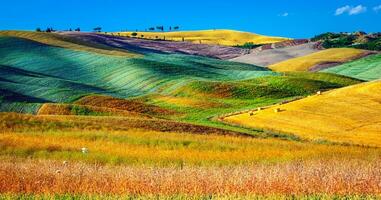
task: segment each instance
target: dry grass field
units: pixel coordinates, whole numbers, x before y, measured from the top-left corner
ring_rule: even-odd
[[[381,193],[380,161],[381,149],[347,145],[335,145],[327,143],[316,143],[270,138],[258,138],[231,133],[218,129],[181,124],[164,124],[170,122],[150,120],[145,125],[143,119],[130,122],[128,117],[95,116],[40,116],[6,113],[1,113],[0,118],[0,193],[6,194],[6,199],[18,194],[43,195],[49,198],[59,195],[71,194],[67,198],[72,198],[76,195],[105,195],[111,197],[131,196],[137,198],[157,199],[162,197],[187,199],[191,198],[255,198],[262,196],[272,196],[276,199],[280,197],[319,195],[330,197],[338,195],[354,197],[368,195],[377,195]],[[133,128],[137,123],[141,123],[139,128]]]
[[[178,41],[186,41],[199,44],[209,44],[222,45],[229,46],[242,45],[246,43],[251,42],[255,44],[265,44],[279,42],[283,41],[290,40],[286,38],[266,36],[245,32],[236,31],[230,30],[204,30],[202,31],[196,31],[162,32],[135,32],[138,34],[137,37],[141,37],[147,39],[156,39]],[[120,36],[131,36],[132,32],[120,32]]]
[[[282,105],[276,105],[262,111],[254,112],[252,116],[247,113],[242,114],[225,118],[227,122],[258,128],[272,130],[294,134],[303,138],[314,140],[326,140],[341,143],[347,143],[381,147],[380,131],[381,127],[381,81],[374,81],[331,91]],[[280,112],[274,112],[277,108]]]
[[[41,194],[102,195],[134,196],[139,199],[145,196],[153,195],[157,196],[149,199],[158,199],[162,196],[183,196],[185,200],[193,196],[212,198],[225,197],[247,199],[257,199],[256,196],[283,196],[295,198],[299,196],[311,195],[310,200],[315,195],[325,195],[332,198],[336,195],[349,196],[344,199],[359,196],[363,199],[368,195],[372,200],[381,193],[381,164],[379,159],[374,160],[370,163],[359,160],[350,160],[342,159],[334,161],[330,160],[304,161],[271,165],[259,164],[248,166],[222,167],[180,167],[159,168],[143,167],[90,165],[82,163],[32,160],[3,159],[0,169],[0,193],[27,194]]]
[[[318,67],[324,65],[330,66],[328,65],[336,65],[353,60],[353,59],[358,58],[367,53],[366,51],[357,49],[347,48],[336,48],[332,49],[329,49],[314,53],[308,55],[287,60],[267,66],[272,70],[282,72],[287,71],[309,71],[320,68]]]

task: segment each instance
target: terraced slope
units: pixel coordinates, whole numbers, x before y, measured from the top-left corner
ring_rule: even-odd
[[[264,50],[257,52],[253,51],[255,52],[231,59],[231,61],[239,62],[243,63],[254,64],[260,66],[267,66],[284,61],[290,59],[299,57],[314,53],[319,51],[319,49],[316,49],[315,46],[316,43],[305,43],[307,44],[302,44],[300,45],[282,48],[279,48]]]
[[[323,70],[321,71],[327,72],[344,75],[347,76],[370,81],[370,80],[374,80],[381,79],[381,54],[376,54],[378,55],[374,55],[370,56],[341,65]]]
[[[301,57],[291,59],[268,66],[271,69],[275,71],[282,71],[280,72],[289,71],[317,71],[326,68],[330,67],[362,57],[369,54],[369,52],[363,50],[348,48],[337,48],[335,49],[329,49],[318,52]]]
[[[251,42],[255,44],[263,44],[274,43],[284,41],[289,39],[285,38],[260,35],[246,32],[235,31],[231,30],[205,30],[201,31],[191,31],[169,32],[136,32],[138,37],[143,37],[147,39],[156,39],[178,41],[186,41],[199,44],[209,44],[222,45],[229,46],[242,45],[246,43]],[[119,33],[115,33],[124,36],[131,36],[132,32],[121,32]]]
[[[1,111],[31,111],[22,106],[26,102],[34,103],[32,107],[35,109],[37,103],[71,102],[83,96],[91,94],[100,94],[123,98],[137,96],[164,90],[170,91],[192,80],[238,80],[274,74],[266,69],[256,66],[211,59],[203,57],[175,54],[146,53],[139,57],[124,57],[101,54],[88,51],[79,51],[66,48],[60,48],[25,39],[3,36],[0,40],[0,88],[4,91],[1,106]],[[8,104],[17,102],[17,104]]]
[[[245,126],[289,133],[291,133],[303,138],[319,141],[331,141],[341,143],[348,143],[381,147],[380,131],[381,127],[381,81],[376,81],[356,85],[327,92],[321,95],[317,95],[282,105],[277,105],[261,111],[254,112],[253,114],[245,113],[224,118],[224,120],[228,122]]]

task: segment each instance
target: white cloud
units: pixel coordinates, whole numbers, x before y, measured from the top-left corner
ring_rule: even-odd
[[[367,7],[360,5],[357,6],[353,8],[349,11],[349,15],[355,15],[366,12],[367,11]]]
[[[376,12],[377,12],[381,11],[381,5],[379,5],[374,7],[373,6],[373,10]]]
[[[348,15],[355,15],[363,13],[367,11],[367,7],[363,6],[364,5],[359,5],[355,7],[347,5],[336,9],[335,15],[338,16],[343,14],[348,13]]]
[[[289,15],[289,13],[287,12],[280,14],[277,16],[284,17],[288,17]]]
[[[335,14],[336,16],[344,14],[346,12],[350,11],[351,9],[352,8],[348,5],[345,6],[337,9],[336,10]]]

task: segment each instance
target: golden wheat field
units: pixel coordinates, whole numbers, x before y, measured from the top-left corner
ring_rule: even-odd
[[[282,105],[277,105],[261,111],[254,112],[252,116],[248,113],[233,116],[223,119],[228,122],[258,128],[267,129],[294,134],[303,138],[314,140],[326,140],[341,143],[347,143],[380,147],[381,143],[380,137],[381,123],[381,81],[375,81],[326,92],[321,95],[315,95],[307,98]]]
[[[284,61],[268,66],[268,67],[274,71],[284,72],[287,71],[308,71],[312,70],[319,65],[340,63],[347,62],[356,58],[360,57],[366,53],[366,51],[357,49],[349,48],[334,48],[332,49],[328,49],[318,52],[310,54],[309,55],[295,58]]]
[[[199,44],[207,44],[224,45],[229,46],[242,45],[249,42],[256,44],[265,44],[279,42],[284,41],[290,39],[278,37],[267,36],[245,32],[236,31],[230,30],[204,30],[200,31],[196,31],[162,32],[135,32],[139,35],[136,36],[147,39],[156,39],[178,41],[186,41]],[[120,32],[120,36],[131,36],[132,32]]]

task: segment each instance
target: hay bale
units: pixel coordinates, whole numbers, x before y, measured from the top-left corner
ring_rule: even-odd
[[[256,109],[258,110],[256,111],[261,111],[263,109],[260,107]]]
[[[84,147],[80,149],[82,150],[81,151],[83,154],[87,154],[89,152],[88,148]]]
[[[274,111],[276,113],[278,113],[282,110],[279,108],[275,108]]]
[[[318,90],[317,95],[321,95],[322,93],[323,92],[319,91]]]
[[[252,112],[249,113],[250,116],[254,116],[254,113]]]

